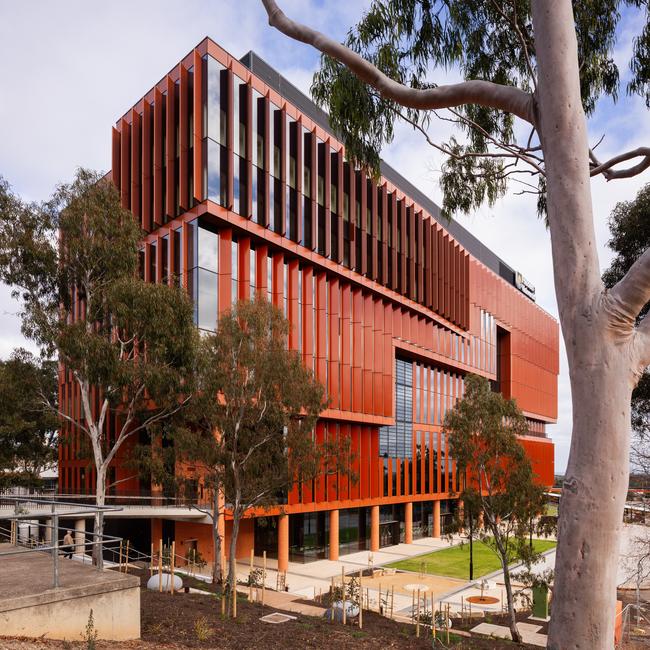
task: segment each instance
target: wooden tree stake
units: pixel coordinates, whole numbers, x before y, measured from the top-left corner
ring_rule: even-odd
[[[445,621],[446,635],[446,642],[448,646],[449,644],[449,611],[450,607],[448,603],[447,602],[446,609]]]
[[[250,554],[250,559],[249,582],[249,602],[252,602],[253,598],[253,569],[254,553],[254,549],[251,549]]]
[[[345,571],[343,566],[341,570],[342,578],[342,596],[343,612],[342,616],[343,624],[346,625],[346,618],[347,620],[346,611],[346,603],[345,580]]]
[[[363,599],[362,576],[362,571],[360,568],[359,573],[359,586],[358,584],[359,590],[359,628],[362,629],[363,627]]]
[[[163,592],[162,591],[162,566],[163,546],[163,542],[161,537],[159,543],[159,560],[158,564],[159,584],[159,593]]]
[[[172,596],[174,593],[174,580],[175,558],[175,541],[172,541],[171,554],[170,561],[171,583],[171,587],[170,587]],[[128,548],[127,550],[127,558],[128,556]]]
[[[436,631],[435,602],[435,597],[433,592],[432,591],[431,598],[431,602],[432,624],[432,636],[435,641],[436,635]]]
[[[267,561],[266,550],[263,553],[263,564],[262,587],[262,606],[266,605],[265,604],[265,590],[267,566]]]

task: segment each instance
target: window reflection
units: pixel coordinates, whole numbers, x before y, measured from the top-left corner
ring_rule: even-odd
[[[206,93],[206,104],[204,112],[205,130],[207,136],[204,140],[204,157],[205,161],[204,184],[207,190],[207,198],[223,206],[227,206],[227,175],[228,169],[227,148],[227,116],[228,94],[228,71],[217,61],[212,56],[207,56],[206,66],[207,70],[206,79],[207,88]]]
[[[218,232],[214,226],[199,220],[195,220],[187,223],[189,243],[188,280],[188,290],[194,302],[194,320],[198,327],[203,330],[214,331],[218,320],[218,251],[219,243]]]

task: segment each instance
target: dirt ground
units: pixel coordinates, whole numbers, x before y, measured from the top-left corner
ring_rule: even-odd
[[[275,611],[247,601],[245,595],[238,599],[238,619],[221,618],[219,599],[209,595],[178,593],[173,595],[143,590],[141,594],[142,640],[129,642],[97,642],[96,650],[152,650],[156,648],[179,650],[188,648],[254,650],[262,648],[279,649],[327,648],[348,649],[369,648],[432,649],[431,634],[416,638],[414,626],[391,621],[372,612],[364,612],[363,631],[355,625],[344,625],[323,619],[294,614],[295,620],[276,625],[259,621],[260,617]],[[62,641],[15,639],[0,639],[0,650],[65,650],[86,648],[87,644],[81,639],[66,642]],[[492,650],[517,647],[532,650],[532,646],[516,646],[510,642],[481,638],[465,638],[452,635],[448,648],[455,650]]]

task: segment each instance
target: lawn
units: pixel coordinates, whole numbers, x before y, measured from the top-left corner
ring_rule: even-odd
[[[421,572],[469,580],[469,543],[433,552],[428,554],[391,563],[386,566],[408,571]],[[500,561],[496,553],[488,544],[474,540],[473,547],[474,578],[488,574],[501,568]],[[533,544],[536,551],[541,552],[554,548],[557,542],[549,540],[534,539]]]

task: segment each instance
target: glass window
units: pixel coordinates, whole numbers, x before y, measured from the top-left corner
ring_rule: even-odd
[[[167,285],[169,277],[169,237],[170,236],[166,235],[161,238],[161,272],[162,282]]]
[[[325,206],[325,176],[326,154],[326,144],[317,138],[318,173],[317,184],[317,203],[321,206]]]
[[[281,179],[281,143],[282,123],[283,117],[281,109],[270,103],[270,121],[271,127],[269,135],[269,151],[271,167],[270,171],[271,175],[278,179]]]
[[[233,306],[237,302],[239,295],[239,291],[238,282],[239,278],[238,257],[239,248],[238,243],[234,238],[231,243],[231,280],[232,280],[231,297]]]
[[[206,174],[205,183],[207,186],[207,198],[223,206],[227,206],[227,171],[228,167],[227,150],[225,146],[220,145],[208,138],[207,140],[206,163]]]
[[[297,152],[298,132],[298,123],[289,117],[286,133],[287,137],[287,174],[286,179],[287,183],[286,208],[286,215],[285,234],[293,241],[298,241],[297,234],[297,184],[298,162]]]
[[[208,137],[215,142],[225,146],[227,143],[227,116],[228,74],[226,69],[217,60],[208,55],[207,60],[207,128],[206,132]]]
[[[153,283],[157,283],[157,246],[155,242],[154,242],[149,245],[149,281]]]
[[[235,155],[234,156],[233,183],[233,210],[239,214],[246,216],[248,213],[247,207],[248,201],[247,186],[248,188],[248,167],[245,158]]]
[[[259,168],[264,168],[265,121],[265,99],[257,90],[252,90],[252,109],[251,124],[254,131],[254,139],[252,149],[252,163]]]
[[[247,131],[248,87],[247,83],[238,77],[234,75],[234,91],[233,104],[234,126],[233,148],[234,154],[244,157],[246,156],[247,136]]]
[[[251,300],[255,300],[256,290],[256,266],[257,258],[255,249],[251,246],[250,253],[250,275],[249,279],[250,291],[250,296]]]
[[[182,277],[183,269],[183,259],[182,236],[182,231],[180,228],[173,231],[173,268],[172,270],[173,282],[178,286]]]
[[[199,268],[194,270],[195,281],[197,294],[195,310],[197,314],[197,324],[200,329],[214,331],[216,327],[218,316],[218,275],[205,269]]]
[[[207,270],[214,272],[218,272],[218,236],[216,232],[200,226],[197,230],[198,242],[198,266]]]

